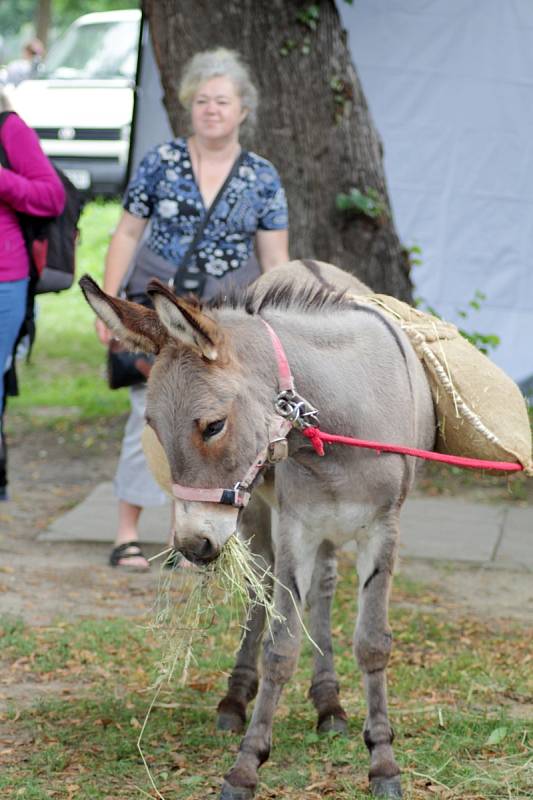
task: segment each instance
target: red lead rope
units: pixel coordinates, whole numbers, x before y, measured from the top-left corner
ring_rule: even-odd
[[[524,467],[519,463],[484,460],[456,456],[418,449],[369,441],[338,435],[326,433],[315,427],[307,427],[301,431],[310,441],[318,455],[325,455],[323,443],[342,444],[376,450],[378,453],[387,452],[407,455],[434,461],[442,462],[463,468],[478,469],[488,469],[512,472],[522,471]]]
[[[299,429],[310,440],[313,447],[318,455],[323,456],[324,452],[323,442],[343,444],[375,450],[379,452],[388,452],[413,456],[430,460],[443,462],[464,468],[481,469],[490,469],[511,472],[521,471],[525,468],[519,463],[489,461],[442,454],[418,449],[386,444],[326,433],[315,427],[311,426]],[[280,389],[283,394],[287,392],[294,394],[294,384],[290,368],[282,344],[274,330],[265,320],[261,319],[268,331],[275,351],[278,367],[278,377]],[[289,415],[282,414],[290,419]]]

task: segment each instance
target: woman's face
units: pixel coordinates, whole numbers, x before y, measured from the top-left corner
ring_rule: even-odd
[[[192,125],[194,133],[199,137],[212,140],[238,137],[239,127],[247,114],[242,106],[240,97],[232,80],[225,76],[219,76],[208,80],[200,85],[193,99],[192,108]]]

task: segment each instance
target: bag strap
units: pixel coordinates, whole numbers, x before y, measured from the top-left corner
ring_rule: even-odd
[[[197,273],[193,273],[187,274],[187,269],[192,255],[196,249],[199,243],[208,223],[212,216],[227,187],[245,158],[248,152],[241,150],[224,182],[213,201],[207,210],[193,238],[176,271],[174,277],[169,281],[169,285],[172,290],[187,288],[182,286],[184,282],[188,277],[194,280],[198,279]]]

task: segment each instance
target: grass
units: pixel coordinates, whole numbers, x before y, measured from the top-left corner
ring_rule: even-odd
[[[21,393],[19,397],[10,399],[9,407],[11,411],[29,418],[34,422],[60,418],[92,419],[113,416],[127,409],[127,395],[124,390],[112,392],[107,387],[104,375],[105,351],[97,339],[94,328],[94,314],[85,301],[76,280],[75,284],[70,290],[57,294],[42,295],[38,299],[37,337],[30,363],[19,362]],[[104,259],[111,234],[120,214],[120,203],[99,201],[90,203],[85,207],[80,221],[81,237],[77,257],[77,279],[86,272],[100,282],[103,274]]]
[[[513,623],[492,623],[453,617],[427,589],[400,579],[395,587],[392,620],[396,643],[390,669],[390,713],[396,732],[396,753],[403,770],[405,797],[474,800],[526,799],[533,787],[531,721],[525,718],[532,701],[530,638],[525,630]],[[156,639],[143,627],[124,619],[57,623],[52,627],[30,629],[17,620],[3,619],[3,671],[10,681],[33,687],[34,705],[14,705],[0,717],[0,792],[2,797],[118,800],[154,796],[135,744],[151,700],[161,654]],[[276,716],[271,760],[261,770],[260,798],[361,800],[366,797],[367,756],[361,736],[365,707],[351,651],[354,611],[353,569],[344,564],[333,616],[336,654],[343,701],[350,717],[350,737],[318,737],[314,730],[315,714],[306,696],[311,673],[311,646],[307,643],[296,675],[284,694]],[[183,686],[170,686],[161,693],[149,719],[142,747],[159,791],[168,800],[195,800],[218,796],[220,780],[236,756],[240,736],[215,733],[215,706],[223,694],[239,634],[237,625],[228,626],[227,608],[222,610]],[[412,609],[415,603],[434,604],[435,613],[421,613]],[[58,683],[52,696],[38,690],[52,682]]]

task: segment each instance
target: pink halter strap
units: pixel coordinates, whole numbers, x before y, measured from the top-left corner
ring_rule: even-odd
[[[174,498],[186,501],[218,503],[238,507],[245,507],[250,499],[252,486],[259,473],[267,463],[276,463],[287,457],[287,435],[293,426],[291,420],[276,415],[274,422],[269,431],[269,440],[267,446],[262,449],[242,480],[235,485],[232,489],[218,488],[209,489],[205,488],[187,487],[176,483],[171,484]],[[278,382],[280,392],[294,392],[294,384],[289,364],[278,336],[269,324],[261,318],[269,333],[275,353],[278,367]]]
[[[275,352],[278,365],[278,382],[280,392],[285,391],[290,391],[294,392],[294,383],[288,361],[279,338],[271,326],[262,317],[261,320],[267,329],[269,333]]]

